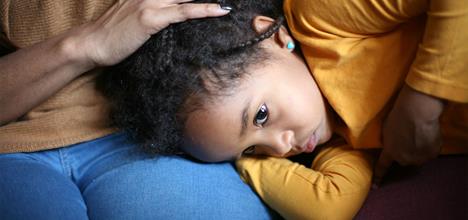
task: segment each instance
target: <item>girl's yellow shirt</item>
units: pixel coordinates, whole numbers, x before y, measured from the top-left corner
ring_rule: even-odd
[[[468,152],[468,0],[449,0],[439,1],[417,0],[412,1],[400,0],[360,1],[338,0],[285,0],[284,8],[289,27],[293,35],[299,42],[305,58],[324,96],[338,114],[343,123],[338,123],[337,130],[355,148],[376,148],[381,146],[380,133],[382,121],[389,111],[398,92],[405,82],[414,89],[419,91],[449,101],[441,120],[445,152]]]
[[[447,100],[447,106],[440,120],[444,142],[444,151],[449,153],[468,152],[468,43],[468,0],[429,1],[425,0],[382,0],[378,1],[358,0],[286,0],[284,6],[285,13],[291,33],[300,44],[305,58],[323,94],[342,121],[337,124],[336,132],[346,138],[346,143],[332,143],[318,153],[310,168],[281,158],[244,158],[237,161],[237,166],[244,180],[250,184],[268,205],[276,210],[287,219],[351,219],[357,212],[366,198],[370,186],[373,158],[364,152],[352,149],[373,148],[381,147],[380,130],[382,121],[390,109],[397,93],[405,82],[414,89]]]

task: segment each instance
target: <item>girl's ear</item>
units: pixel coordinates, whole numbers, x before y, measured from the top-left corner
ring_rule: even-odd
[[[286,28],[287,27],[281,26],[279,30],[270,37],[279,47],[284,48],[291,50],[290,46],[288,49],[288,44],[290,44],[294,42],[293,38],[291,36],[288,32]],[[263,33],[268,30],[268,28],[272,25],[273,25],[275,20],[269,17],[265,16],[257,16],[253,19],[253,23],[252,25],[255,31],[259,34]]]

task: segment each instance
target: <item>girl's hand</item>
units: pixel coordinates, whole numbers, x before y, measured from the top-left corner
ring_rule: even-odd
[[[191,0],[118,0],[112,7],[97,20],[84,25],[74,31],[75,36],[72,41],[73,49],[77,51],[78,56],[94,66],[112,65],[121,61],[135,51],[154,34],[166,27],[170,24],[180,22],[189,19],[207,17],[221,16],[230,12],[222,9],[218,4],[197,4],[191,3],[181,4]]]
[[[444,106],[442,100],[419,92],[405,85],[401,91],[397,99],[393,108],[384,122],[383,131],[383,149],[375,166],[374,183],[379,184],[393,161],[395,161],[404,166],[409,165],[420,165],[425,162],[438,156],[440,152],[442,142],[440,133],[439,118],[442,113]]]

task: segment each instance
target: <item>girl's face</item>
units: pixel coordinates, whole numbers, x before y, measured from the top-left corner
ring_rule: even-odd
[[[216,162],[236,159],[245,154],[268,155],[285,157],[305,152],[312,152],[316,146],[329,140],[331,136],[331,130],[322,96],[303,59],[288,49],[273,43],[263,42],[269,46],[265,49],[274,56],[263,64],[251,68],[250,73],[235,90],[230,96],[221,97],[215,102],[205,105],[204,109],[196,111],[190,114],[186,123],[187,143],[182,147],[186,152],[203,161]]]

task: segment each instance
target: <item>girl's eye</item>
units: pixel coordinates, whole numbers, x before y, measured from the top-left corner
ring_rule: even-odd
[[[255,116],[254,120],[254,124],[258,126],[263,126],[268,120],[269,113],[266,104],[262,104],[262,105]]]
[[[255,151],[255,146],[251,146],[249,147],[244,150],[242,154],[245,155],[250,155],[254,153]]]

